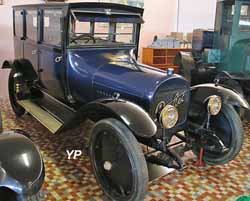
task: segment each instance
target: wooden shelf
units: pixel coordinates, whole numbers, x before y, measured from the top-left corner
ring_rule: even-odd
[[[174,60],[176,56],[177,53],[181,51],[191,51],[190,49],[182,48],[166,48],[168,49],[162,48],[143,48],[142,61],[142,63],[155,67],[160,69],[165,70],[168,68],[174,68],[176,74],[177,73],[179,72],[179,67],[174,65]]]

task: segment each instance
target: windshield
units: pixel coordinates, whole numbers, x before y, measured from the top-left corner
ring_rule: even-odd
[[[241,7],[241,11],[239,23],[239,30],[242,32],[250,32],[250,5],[248,4],[243,4]]]
[[[79,11],[72,11],[70,20],[69,47],[80,46],[104,46],[127,45],[136,45],[136,37],[138,28],[137,28],[141,21],[140,17],[138,16],[117,15],[95,14],[83,13]]]

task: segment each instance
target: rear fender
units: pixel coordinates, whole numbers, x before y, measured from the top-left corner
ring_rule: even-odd
[[[125,124],[136,136],[145,138],[149,138],[155,135],[157,130],[157,127],[147,112],[143,109],[137,105],[131,102],[123,100],[109,99],[102,99],[88,104],[84,106],[77,112],[76,116],[77,122],[81,121],[85,118],[89,118],[95,122],[105,118],[115,118],[119,120]]]
[[[21,60],[13,60],[15,61],[8,60],[4,61],[2,65],[2,69],[15,69],[17,71],[22,73],[25,79],[29,80],[33,80],[37,78],[37,74],[34,69],[32,65],[29,61],[24,59],[19,59]]]
[[[191,108],[190,110],[193,114],[193,112],[197,114],[204,112],[206,109],[207,98],[213,95],[217,95],[221,97],[222,99],[223,104],[228,104],[233,106],[237,108],[241,108],[245,110],[249,110],[250,108],[250,107],[247,101],[239,94],[234,91],[224,87],[215,85],[216,84],[200,84],[202,85],[197,85],[192,87],[191,90]]]

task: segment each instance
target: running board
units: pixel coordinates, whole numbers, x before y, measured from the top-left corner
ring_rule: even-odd
[[[55,117],[45,110],[41,108],[41,107],[30,100],[22,100],[17,102],[20,105],[29,113],[35,118],[51,132],[54,134],[63,126],[63,122],[60,121]]]

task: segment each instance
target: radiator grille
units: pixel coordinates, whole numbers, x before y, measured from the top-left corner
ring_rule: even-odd
[[[164,101],[166,105],[168,104],[176,106],[178,110],[179,115],[179,119],[176,125],[176,127],[177,127],[185,123],[187,119],[188,112],[189,106],[190,96],[190,92],[189,88],[185,88],[185,87],[181,89],[172,89],[160,88],[154,98],[154,100],[151,106],[151,117],[156,120],[157,116],[155,112],[157,107],[160,102]]]

